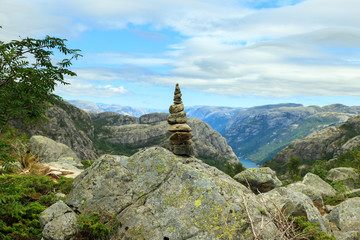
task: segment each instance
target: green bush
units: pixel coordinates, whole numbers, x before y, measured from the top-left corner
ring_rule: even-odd
[[[300,178],[301,180],[300,174],[300,170],[299,168],[301,164],[301,160],[300,158],[295,156],[291,156],[290,159],[290,160],[287,164],[287,171],[288,171],[290,175],[293,180],[298,179]]]
[[[88,215],[79,215],[78,218],[77,222],[80,229],[80,231],[77,235],[77,239],[91,240],[102,239],[102,240],[107,238],[111,232],[113,232],[116,228],[118,224],[111,216],[107,216],[103,214],[100,217],[99,213],[91,213]]]
[[[329,166],[327,161],[325,160],[316,160],[315,162],[310,168],[309,172],[310,172],[319,176],[320,178],[325,179],[330,169],[330,166]]]
[[[320,230],[319,229],[319,223],[311,223],[303,216],[299,217],[291,218],[289,219],[294,220],[294,223],[296,227],[297,232],[299,232],[300,236],[304,236],[304,238],[300,238],[300,239],[317,240],[335,240],[335,237],[329,236],[324,232]]]
[[[240,162],[235,164],[231,164],[228,162],[226,162],[225,167],[223,171],[230,176],[233,177],[237,174],[245,170],[246,169]]]
[[[96,160],[81,160],[82,165],[83,163],[84,169],[85,169],[89,168],[94,162]]]
[[[19,161],[18,156],[20,152],[18,148],[17,150],[14,143],[21,143],[25,144],[29,142],[29,140],[26,134],[22,133],[14,128],[10,126],[5,126],[7,127],[3,127],[3,131],[0,134],[0,163],[1,167],[0,170],[0,174],[3,173],[8,173],[13,171],[14,169],[14,163],[18,161]]]
[[[42,229],[38,220],[41,212],[57,201],[55,194],[57,192],[69,193],[69,186],[73,181],[73,179],[60,178],[60,182],[56,183],[46,176],[14,175],[7,174],[0,177],[0,239],[11,240],[15,239],[30,240],[40,239]]]

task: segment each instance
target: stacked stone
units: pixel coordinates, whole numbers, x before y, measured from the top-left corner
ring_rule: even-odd
[[[180,89],[179,84],[176,84],[174,95],[174,105],[171,105],[169,109],[170,114],[167,119],[169,125],[168,130],[172,133],[169,139],[170,143],[170,149],[173,153],[178,155],[189,156],[193,155],[192,141],[190,139],[194,136],[190,133],[192,129],[188,124],[186,124],[187,120],[186,113],[184,110],[184,105],[181,98],[182,95]]]

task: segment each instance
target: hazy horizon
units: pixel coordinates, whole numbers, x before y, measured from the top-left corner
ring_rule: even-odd
[[[248,108],[264,106],[271,105],[292,104],[296,104],[304,106],[302,107],[306,107],[315,106],[322,107],[339,104],[350,107],[355,107],[360,106],[360,104],[358,105],[347,105],[339,103],[335,103],[323,105],[305,105],[300,103],[290,102],[281,102],[283,103],[265,104],[257,105],[246,107],[240,107],[242,106],[236,107],[221,105],[186,105],[185,103],[185,108],[207,107],[217,107],[222,108],[220,107],[229,108],[242,108],[246,109]],[[142,109],[147,109],[163,111],[168,111],[168,107],[174,103],[170,101],[167,107],[162,109],[158,108],[149,108],[140,106],[124,105],[116,103],[112,103],[94,102],[89,100],[69,99],[65,99],[63,100],[69,102],[74,101],[78,101],[99,104],[113,105],[125,107],[130,107]]]

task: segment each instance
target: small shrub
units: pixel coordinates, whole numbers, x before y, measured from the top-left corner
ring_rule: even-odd
[[[22,163],[20,157],[25,154],[24,150],[24,146],[28,146],[29,140],[26,134],[22,133],[18,130],[10,126],[4,126],[0,134],[0,173],[13,173],[16,168],[15,163],[18,162]]]
[[[85,169],[89,168],[94,162],[96,160],[81,160],[82,165],[83,163],[84,169]]]
[[[101,215],[100,217],[99,213],[91,213],[88,215],[79,215],[78,218],[78,225],[80,229],[80,231],[77,236],[77,239],[91,240],[102,239],[106,239],[109,235],[109,234],[115,230],[118,224],[117,223],[112,217]]]
[[[287,165],[287,170],[292,178],[294,180],[300,178],[301,180],[300,174],[300,170],[299,168],[301,164],[301,160],[300,158],[295,156],[291,156],[290,159],[290,160]]]
[[[319,176],[320,178],[325,179],[327,174],[328,174],[330,168],[326,160],[316,160],[314,164],[311,167],[309,171],[310,172]]]
[[[226,162],[225,167],[223,171],[230,176],[233,177],[237,174],[245,170],[246,169],[241,163],[231,164],[228,162]]]
[[[330,236],[328,235],[324,232],[320,230],[319,229],[319,223],[311,223],[303,216],[299,217],[291,218],[289,219],[293,220],[298,232],[302,234],[300,235],[307,236],[306,238],[301,238],[303,239],[316,240],[335,240],[335,237]]]
[[[53,182],[51,179],[45,176],[39,176],[8,174],[0,176],[0,239],[11,240],[17,239],[26,240],[36,240],[41,238],[42,229],[38,220],[41,212],[57,201],[55,194],[56,192],[61,191],[66,194],[70,191],[69,186],[73,181],[73,179],[60,178],[58,183]]]

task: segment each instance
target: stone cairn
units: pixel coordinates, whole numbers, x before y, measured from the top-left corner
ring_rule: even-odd
[[[186,113],[184,110],[184,105],[181,98],[182,95],[180,89],[179,84],[176,84],[174,95],[174,105],[171,105],[169,109],[170,114],[167,118],[168,124],[169,122],[168,130],[172,133],[169,139],[170,143],[169,147],[168,147],[170,151],[177,155],[190,156],[194,155],[194,151],[192,146],[192,142],[190,139],[194,136],[190,133],[192,129],[188,124],[186,124],[187,120]]]

